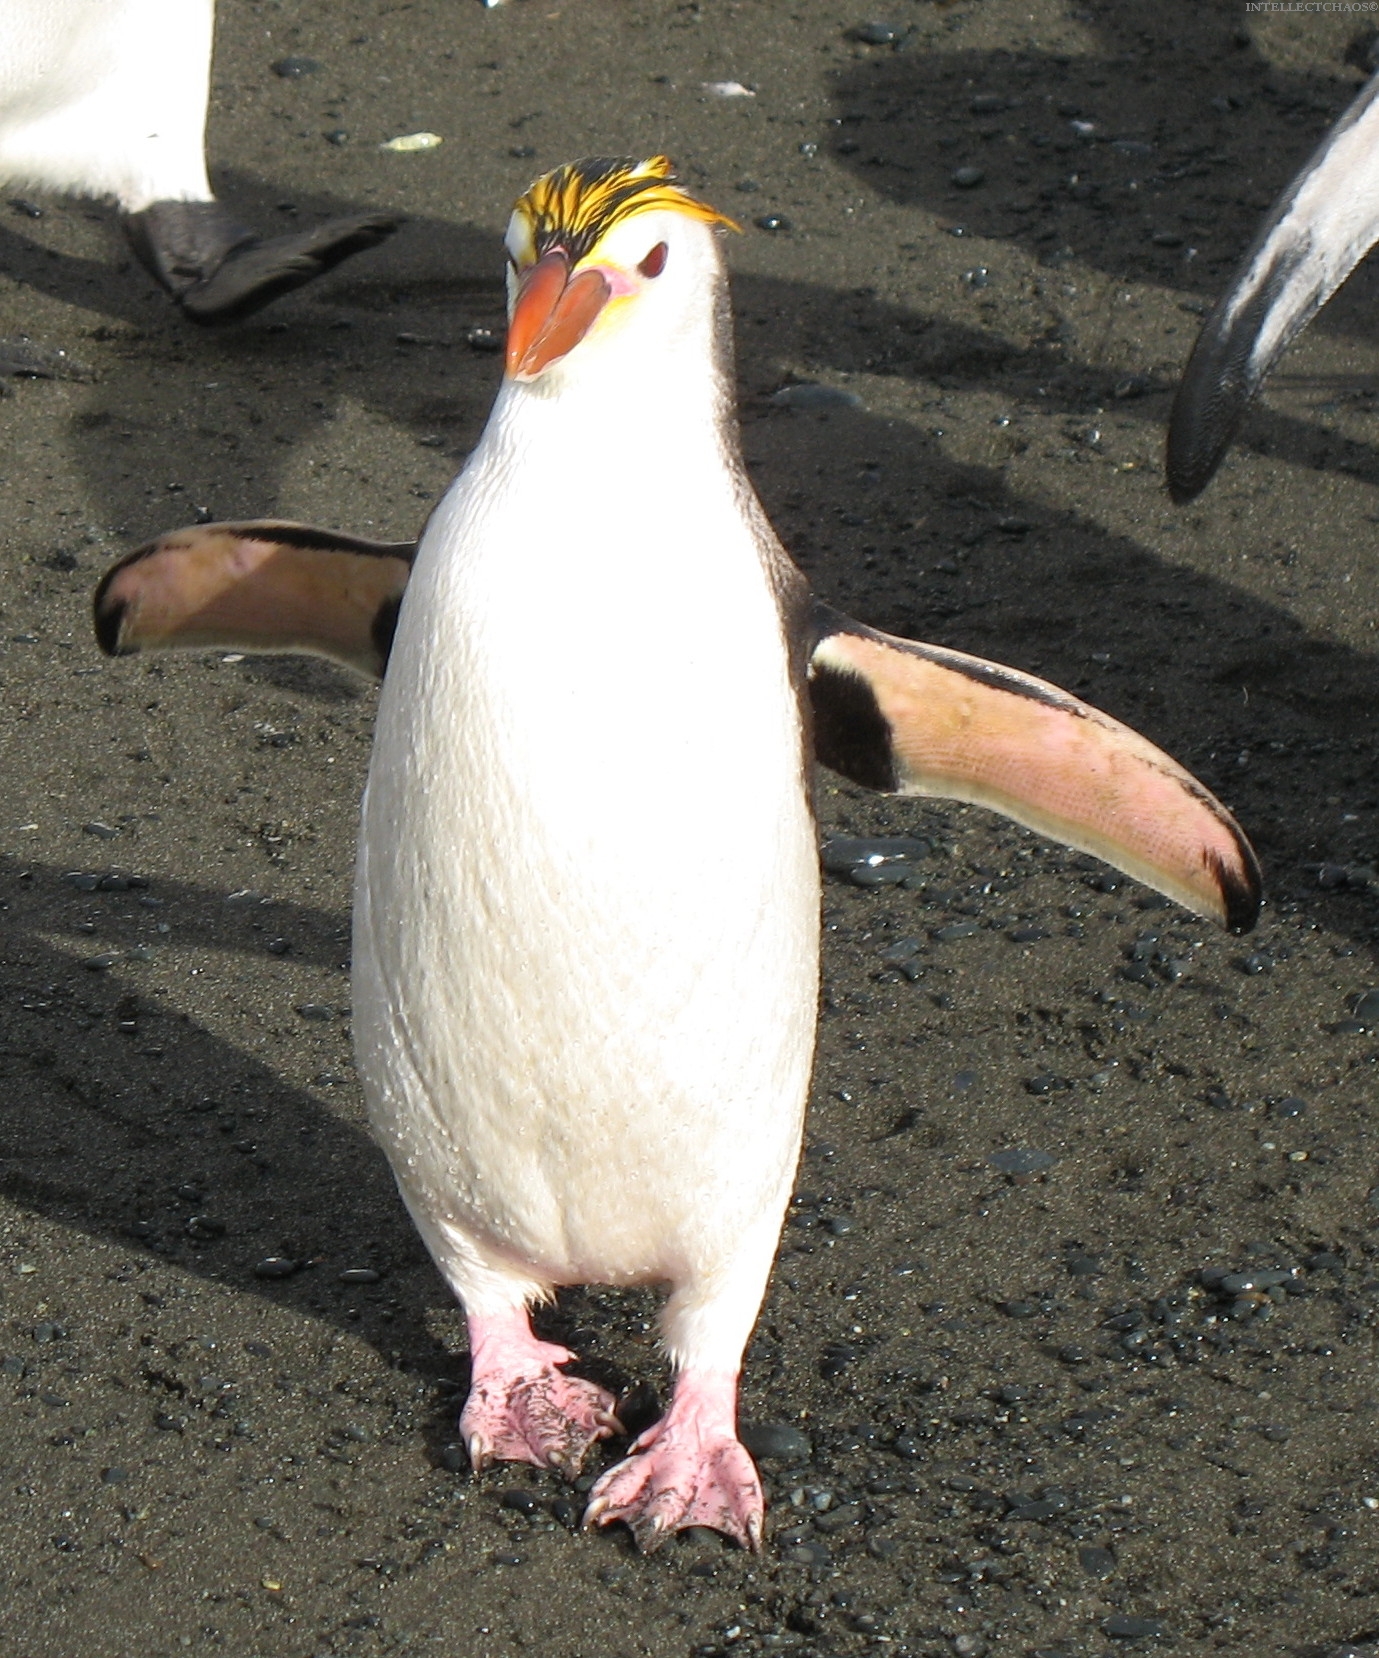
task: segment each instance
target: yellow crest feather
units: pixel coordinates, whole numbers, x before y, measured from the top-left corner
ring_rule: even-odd
[[[680,185],[669,157],[658,155],[642,161],[623,158],[592,157],[565,164],[537,179],[516,203],[515,213],[525,220],[537,259],[553,247],[563,247],[573,265],[586,257],[615,224],[638,213],[660,208],[679,212],[705,223],[735,230],[741,228],[727,216],[689,195]]]

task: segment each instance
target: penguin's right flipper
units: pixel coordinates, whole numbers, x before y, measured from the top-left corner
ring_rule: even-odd
[[[124,227],[135,254],[160,284],[170,292],[189,319],[208,325],[231,322],[252,314],[275,299],[326,272],[350,256],[379,244],[396,230],[401,220],[388,213],[363,213],[334,219],[313,227],[264,240],[240,224],[220,202],[161,201],[125,218]]]
[[[113,656],[167,648],[218,648],[262,652],[304,651],[322,655],[378,679],[383,675],[416,544],[379,542],[276,520],[194,526],[168,533],[127,555],[103,575],[94,597],[94,628],[101,649]]]
[[[1170,495],[1179,504],[1193,499],[1207,485],[1228,448],[1249,403],[1286,347],[1338,288],[1379,237],[1379,77],[1374,75],[1281,196],[1202,328],[1175,397],[1167,438],[1166,471]]]

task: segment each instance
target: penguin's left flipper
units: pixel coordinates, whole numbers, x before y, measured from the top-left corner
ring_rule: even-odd
[[[124,227],[134,252],[153,276],[174,296],[187,318],[206,325],[239,321],[284,294],[316,278],[354,254],[378,245],[397,229],[401,221],[395,214],[371,212],[333,219],[307,229],[263,240],[238,222],[220,202],[161,201],[125,218]]]
[[[416,544],[382,543],[278,520],[192,526],[165,534],[128,555],[104,574],[93,598],[97,642],[109,656],[170,648],[217,648],[264,652],[304,651],[322,655],[375,678],[382,677]]]
[[[1095,855],[1187,907],[1241,933],[1254,926],[1261,900],[1260,871],[1252,848],[1228,811],[1184,768],[1131,729],[1043,680],[951,650],[885,635],[816,603],[809,680],[818,760],[853,781],[881,791],[946,798],[987,806],[1047,837]]]
[[[1175,397],[1167,439],[1166,472],[1170,495],[1181,504],[1194,498],[1208,483],[1228,448],[1248,404],[1284,350],[1349,275],[1379,235],[1379,78],[1376,74],[1348,108],[1280,198],[1202,328]]]

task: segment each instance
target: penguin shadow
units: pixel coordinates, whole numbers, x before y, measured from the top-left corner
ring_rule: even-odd
[[[933,51],[878,48],[837,76],[832,89],[837,112],[819,146],[869,188],[983,241],[1004,243],[1055,281],[1060,270],[1091,267],[1116,279],[1181,292],[1188,315],[1182,349],[1184,362],[1198,323],[1224,288],[1274,200],[1366,79],[1357,53],[1337,54],[1333,75],[1304,74],[1268,62],[1236,14],[1174,0],[1147,9],[1130,0],[1099,0],[1076,17],[1102,43],[1102,54],[1071,55],[1034,49]],[[1234,446],[1302,468],[1343,470],[1379,482],[1375,447],[1327,431],[1323,420],[1338,399],[1352,398],[1371,410],[1375,392],[1353,383],[1318,385],[1278,372],[1271,384],[1313,390],[1324,417],[1316,424],[1256,402]],[[1379,256],[1370,256],[1310,327],[1319,332],[1374,342],[1379,308]],[[1156,402],[1126,402],[1117,411],[1160,420]],[[1177,380],[1138,376],[1141,386],[1171,393]],[[991,285],[1011,281],[1014,270],[990,269]],[[1173,65],[1174,89],[1165,97],[1164,64]]]
[[[999,466],[955,462],[925,429],[844,406],[816,414],[773,404],[782,357],[806,372],[887,374],[935,381],[932,420],[940,429],[965,423],[964,394],[1000,392],[1067,415],[1065,464],[1108,465],[1110,460],[1076,441],[1106,372],[1042,346],[1025,351],[980,332],[926,320],[865,293],[842,295],[756,278],[738,285],[744,452],[769,516],[821,597],[874,626],[1009,663],[1053,680],[1134,726],[1180,758],[1235,809],[1264,859],[1268,889],[1325,905],[1328,920],[1368,943],[1371,903],[1360,893],[1317,892],[1317,845],[1328,859],[1364,861],[1363,825],[1340,830],[1317,785],[1317,767],[1331,772],[1347,806],[1379,806],[1370,757],[1379,693],[1379,664],[1369,655],[1311,632],[1282,605],[1152,552],[1137,540],[1009,488]]]
[[[217,1037],[149,987],[136,953],[158,943],[151,916],[172,925],[172,949],[224,952],[239,962],[269,961],[268,942],[320,967],[341,963],[348,949],[347,917],[291,903],[228,905],[222,893],[163,878],[126,890],[78,890],[66,869],[5,858],[0,867],[7,936],[0,972],[0,1191],[22,1208],[98,1240],[130,1262],[160,1262],[367,1338],[381,1353],[427,1372],[446,1366],[423,1322],[424,1311],[450,1302],[398,1200],[386,1162],[362,1125],[346,1053],[343,1005],[310,1027],[322,1064],[315,1094],[286,1081],[277,1069]],[[105,971],[80,965],[101,951],[121,957]],[[376,1271],[376,1282],[341,1282],[341,1271]],[[284,996],[280,1022],[308,1027]],[[95,922],[94,936],[75,930]],[[302,1039],[285,1030],[284,1045]]]
[[[91,891],[74,885],[72,870],[0,857],[0,900],[7,925],[0,965],[0,1194],[17,1206],[118,1251],[115,1277],[163,1264],[363,1338],[387,1361],[428,1377],[440,1400],[422,1424],[435,1463],[468,1468],[456,1442],[455,1415],[469,1387],[462,1314],[413,1231],[383,1156],[363,1125],[345,1039],[346,1007],[311,1007],[328,1022],[302,1025],[325,1036],[316,1094],[290,1084],[275,1067],[213,1035],[142,982],[135,954],[150,941],[150,916],[169,922],[179,951],[214,950],[248,965],[282,951],[317,967],[338,967],[348,950],[348,916],[286,901],[228,903],[222,893],[161,877],[131,888],[122,872]],[[643,1336],[658,1301],[653,1291],[571,1288],[534,1316],[540,1334],[577,1350],[573,1373],[597,1381],[625,1401],[624,1424],[632,1437],[660,1415],[655,1353]],[[100,951],[125,957],[104,971],[80,965]],[[341,1279],[361,1271],[378,1275],[369,1283]],[[282,1020],[303,1023],[288,1006]],[[95,936],[74,930],[95,922]]]

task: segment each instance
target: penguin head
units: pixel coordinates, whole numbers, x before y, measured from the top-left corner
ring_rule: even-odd
[[[593,158],[567,164],[539,178],[517,202],[507,230],[509,323],[505,372],[509,380],[553,388],[617,356],[648,363],[681,342],[711,358],[722,273],[714,227],[738,228],[730,219],[683,191],[666,156],[640,160]]]

